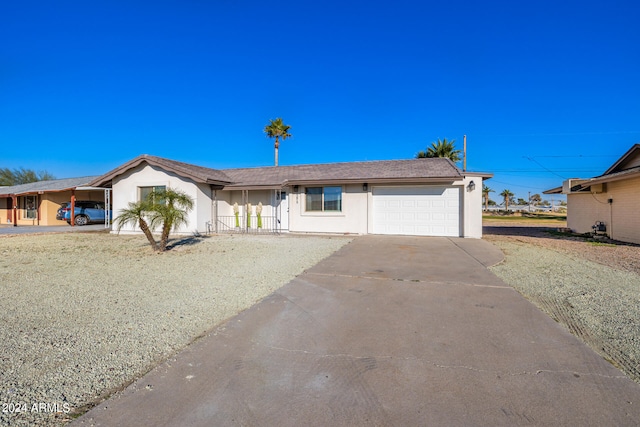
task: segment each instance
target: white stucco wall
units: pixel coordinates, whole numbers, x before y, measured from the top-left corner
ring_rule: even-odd
[[[471,238],[482,238],[482,204],[483,200],[482,196],[483,178],[476,176],[466,176],[460,184],[463,186],[462,192],[463,196],[463,212],[462,237]],[[469,190],[469,184],[473,181],[475,186],[474,190]]]
[[[138,201],[140,187],[159,186],[164,186],[182,191],[189,195],[194,201],[194,207],[188,216],[188,223],[177,230],[176,234],[189,234],[197,231],[206,232],[206,222],[212,219],[212,206],[210,197],[211,191],[209,186],[205,184],[199,184],[152,166],[144,164],[132,169],[113,179],[113,207],[114,217],[117,217],[120,211],[128,207],[128,203]],[[140,232],[138,227],[128,226],[122,228],[121,232]]]
[[[372,233],[373,228],[372,209],[373,204],[372,193],[373,186],[369,185],[367,191],[363,191],[362,184],[343,185],[342,212],[307,212],[305,206],[305,187],[300,186],[298,193],[292,192],[289,197],[290,219],[289,229],[293,232],[343,233],[362,234]],[[461,190],[460,213],[460,225],[461,237],[476,238],[482,238],[482,177],[468,176],[461,180],[451,183],[430,185],[458,186]],[[468,190],[468,185],[473,180],[476,188],[472,191]],[[424,183],[407,184],[408,186],[425,185]],[[395,185],[391,184],[377,183],[376,186]]]
[[[362,191],[362,184],[342,185],[342,212],[307,212],[305,205],[305,187],[300,186],[297,194],[292,191],[289,197],[289,203],[290,217],[289,230],[293,232],[326,233],[343,233],[368,234],[368,197],[370,191]]]

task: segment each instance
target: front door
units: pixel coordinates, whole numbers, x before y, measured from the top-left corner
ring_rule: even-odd
[[[276,191],[276,214],[277,228],[280,230],[288,231],[289,225],[289,215],[288,196],[285,191],[279,192]]]

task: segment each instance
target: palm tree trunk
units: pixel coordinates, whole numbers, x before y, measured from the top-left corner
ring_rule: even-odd
[[[277,168],[278,164],[278,160],[279,142],[278,138],[276,135],[275,144],[275,165]]]
[[[163,253],[166,249],[171,228],[172,225],[167,222],[169,221],[165,221],[162,231],[161,238],[159,246],[159,251]]]
[[[152,247],[153,250],[155,251],[159,250],[156,242],[145,220],[141,218],[139,220],[139,224],[140,228],[143,232],[147,238]]]

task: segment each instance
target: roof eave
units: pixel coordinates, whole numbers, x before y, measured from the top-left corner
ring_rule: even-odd
[[[616,168],[616,167],[622,163],[631,155],[637,150],[640,149],[640,144],[634,144],[631,148],[616,161],[610,168],[605,171],[603,175],[606,175],[612,173]]]
[[[563,188],[564,187],[560,186],[547,190],[543,191],[543,194],[562,194]]]
[[[174,173],[180,176],[191,180],[198,183],[223,186],[232,182],[219,180],[194,174],[181,168],[170,165],[163,164],[161,161],[157,161],[153,156],[142,155],[125,163],[119,167],[114,169],[89,183],[90,186],[94,186],[103,187],[108,185],[112,186],[113,179],[131,169],[139,166],[143,163],[146,163]]]
[[[582,184],[583,187],[593,185],[623,180],[633,178],[640,176],[640,170],[634,170],[626,172],[620,172],[615,175],[603,175],[603,176],[590,179],[589,181]]]
[[[412,177],[390,178],[375,178],[375,177],[351,179],[335,179],[291,180],[286,180],[282,185],[303,185],[326,184],[360,184],[364,183],[373,184],[396,183],[440,183],[447,182],[447,183],[462,179],[462,176],[444,176],[442,177]]]

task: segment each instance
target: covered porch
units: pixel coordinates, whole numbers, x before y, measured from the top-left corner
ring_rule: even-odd
[[[287,232],[289,228],[288,187],[273,186],[275,187],[257,187],[231,188],[227,187],[223,190],[216,190],[214,194],[213,207],[214,205],[213,221],[208,224],[208,232],[219,233],[250,233],[254,234],[265,233],[278,233]]]

